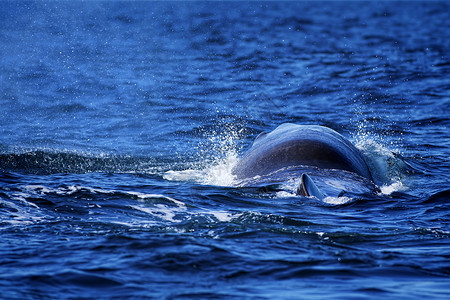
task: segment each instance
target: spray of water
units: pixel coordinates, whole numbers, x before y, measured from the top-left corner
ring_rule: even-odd
[[[378,111],[374,111],[371,107],[363,106],[365,94],[354,98],[354,111],[352,123],[357,124],[357,129],[353,135],[353,143],[365,154],[366,160],[372,172],[375,183],[379,186],[382,193],[388,195],[394,192],[407,190],[406,165],[399,155],[402,151],[398,139],[392,139],[391,137],[379,132],[389,132],[385,130],[378,130],[382,128],[386,129],[392,126],[396,123],[390,119],[389,115]]]
[[[179,181],[189,181],[196,182],[207,185],[224,186],[232,186],[235,181],[235,177],[232,173],[232,169],[236,165],[240,148],[237,142],[241,139],[243,130],[240,125],[232,122],[223,122],[216,127],[220,129],[205,133],[206,137],[204,141],[197,146],[196,151],[198,160],[192,163],[190,168],[179,171],[168,171],[163,176],[166,180]]]
[[[404,191],[408,189],[407,185],[405,183],[405,167],[404,162],[395,154],[400,150],[396,149],[391,150],[392,144],[384,143],[387,139],[368,133],[364,125],[361,125],[355,136],[355,144],[365,155],[367,164],[372,171],[375,183],[379,186],[382,193],[388,195],[397,191]]]

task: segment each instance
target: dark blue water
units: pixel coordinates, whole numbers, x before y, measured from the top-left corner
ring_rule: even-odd
[[[442,298],[450,297],[450,7],[449,2],[207,2],[31,2],[1,1],[0,12],[0,299],[136,298],[203,299],[234,298],[279,299]],[[381,192],[346,198],[327,198],[323,201],[295,195],[291,181],[281,189],[236,187],[230,169],[256,136],[285,122],[325,125],[343,134],[365,153]]]

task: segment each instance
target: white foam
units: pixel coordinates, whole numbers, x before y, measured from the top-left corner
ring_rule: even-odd
[[[26,189],[29,193],[33,194],[42,195],[53,193],[60,195],[70,195],[77,192],[81,190],[86,190],[91,193],[108,194],[114,193],[116,191],[112,190],[108,190],[88,187],[86,186],[80,186],[72,185],[64,187],[58,188],[51,188],[40,185],[28,185],[24,186],[25,191]]]
[[[0,206],[12,209],[12,211],[7,218],[1,219],[2,223],[11,225],[16,226],[20,226],[32,224],[45,220],[45,217],[41,215],[41,211],[37,205],[31,202],[26,201],[25,197],[28,195],[21,193],[16,193],[11,196],[11,200],[18,201],[26,206],[22,206],[12,202],[0,199]]]
[[[236,153],[230,153],[224,160],[220,161],[216,164],[208,167],[204,170],[205,174],[203,181],[204,184],[222,186],[232,186],[236,179],[232,172],[233,167],[236,165],[238,159]]]
[[[404,183],[400,181],[396,181],[391,184],[381,186],[380,189],[382,193],[382,194],[389,195],[393,193],[393,192],[397,192],[404,191],[408,189],[408,187],[403,184]]]
[[[203,166],[205,162],[200,160],[197,164],[194,163],[194,168],[178,171],[171,170],[164,173],[163,178],[172,181],[183,181],[194,182],[206,185],[223,186],[233,186],[236,180],[235,176],[231,173],[238,160],[237,152],[228,145],[226,145],[223,150],[219,147],[214,151],[227,151],[223,153],[225,157],[212,159],[207,166]],[[201,168],[196,168],[195,165],[201,166]],[[200,159],[204,159],[201,156]]]
[[[173,198],[159,194],[151,194],[136,192],[131,192],[127,191],[125,192],[121,192],[123,193],[131,195],[143,200],[148,199],[162,199],[170,201],[176,204],[180,207],[185,207],[185,204],[182,202]]]
[[[325,197],[322,201],[328,204],[337,205],[341,205],[349,202],[353,200],[353,199],[349,197],[342,196],[340,197]]]
[[[214,216],[218,221],[223,222],[228,222],[242,214],[240,214],[234,215],[228,212],[224,211],[207,211],[204,213]]]
[[[163,205],[159,204],[153,207],[148,207],[137,205],[130,205],[129,207],[133,208],[134,209],[148,214],[154,217],[162,219],[167,221],[174,222],[181,222],[181,220],[175,219],[175,216],[179,213],[185,212],[185,208],[183,209],[179,207],[175,208],[174,207],[170,207]]]
[[[162,175],[165,180],[173,181],[202,182],[202,181],[205,176],[204,172],[201,170],[189,169],[187,170],[175,171],[171,170],[166,172]]]
[[[195,217],[208,217],[211,221],[228,222],[242,214],[233,214],[227,211],[217,211],[204,209],[197,211],[191,210],[187,210],[187,207],[170,207],[164,204],[158,204],[152,207],[141,205],[130,205],[130,207],[134,209],[145,213],[155,218],[165,221],[176,223],[182,222],[184,220]]]
[[[296,193],[287,191],[280,191],[276,193],[276,197],[279,198],[285,198],[298,197],[298,195]]]
[[[25,193],[21,192],[18,192],[11,195],[11,199],[22,202],[22,203],[26,205],[34,208],[39,209],[39,207],[34,203],[27,201],[26,199],[29,195]]]
[[[94,188],[86,186],[81,186],[71,185],[66,187],[56,188],[50,188],[40,185],[28,185],[23,188],[28,191],[30,194],[22,193],[14,193],[15,199],[23,201],[31,194],[43,195],[53,193],[60,195],[70,195],[79,191],[84,190],[94,194],[109,194],[120,193],[125,195],[129,195],[137,198],[141,200],[152,199],[163,199],[184,207],[185,205],[183,202],[167,196],[159,194],[152,194],[130,191],[116,190],[114,189],[110,190],[106,189]],[[29,203],[29,204],[38,208],[34,203]]]
[[[38,193],[41,194],[45,194],[49,193],[53,190],[41,185],[28,185],[24,187],[25,189],[25,190]]]
[[[243,134],[243,129],[238,122],[224,122],[223,124],[219,124],[220,128],[225,130],[219,132],[207,132],[208,138],[199,146],[198,153],[199,162],[197,164],[199,168],[194,167],[193,170],[184,171],[183,175],[191,175],[190,179],[202,184],[220,186],[233,186],[236,180],[235,176],[231,173],[238,160],[238,155],[240,148],[237,143],[241,138]],[[209,158],[206,167],[205,164],[205,155]]]

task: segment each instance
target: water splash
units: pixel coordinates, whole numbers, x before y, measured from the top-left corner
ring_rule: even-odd
[[[345,204],[354,200],[353,198],[344,196],[340,196],[342,197],[325,197],[322,201],[325,203],[333,205],[340,205]]]
[[[394,192],[406,191],[408,188],[402,181],[398,180],[390,184],[382,185],[380,188],[382,194],[389,195],[393,193]]]
[[[170,181],[182,181],[195,182],[206,185],[225,186],[232,186],[235,181],[235,177],[232,173],[232,170],[238,159],[237,154],[230,152],[226,157],[215,161],[211,161],[200,169],[196,168],[195,164],[193,165],[193,169],[189,169],[177,171],[171,170],[164,173],[163,178]],[[199,163],[203,166],[204,162]]]
[[[363,152],[366,158],[366,162],[371,170],[373,178],[376,184],[380,186],[382,193],[388,195],[396,191],[405,191],[409,187],[405,184],[407,164],[402,159],[398,153],[397,155],[398,149],[391,150],[389,146],[384,143],[385,139],[372,135],[371,135],[364,131],[361,131],[356,134],[355,146]]]
[[[232,173],[232,169],[237,164],[240,148],[238,143],[243,135],[243,129],[240,124],[222,121],[216,129],[206,133],[205,140],[198,145],[196,151],[198,159],[190,164],[190,168],[178,171],[170,170],[164,173],[163,178],[167,180],[176,181],[189,181],[207,185],[224,186],[232,186],[235,181],[235,177]]]

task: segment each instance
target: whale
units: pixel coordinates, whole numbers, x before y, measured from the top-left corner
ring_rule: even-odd
[[[296,194],[303,196],[311,196],[320,199],[330,196],[339,197],[348,192],[363,192],[376,189],[371,171],[362,152],[347,139],[333,129],[318,125],[302,125],[290,123],[285,123],[280,125],[271,132],[259,134],[251,146],[238,161],[231,171],[241,186],[250,186],[256,182],[268,182],[272,179],[276,182],[288,179],[298,179]]]

